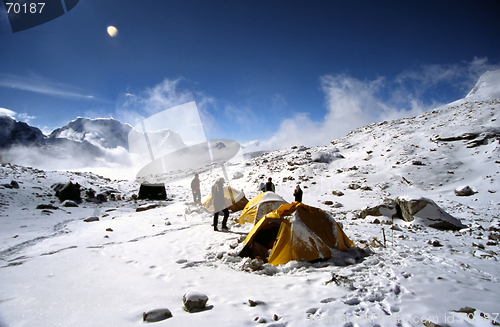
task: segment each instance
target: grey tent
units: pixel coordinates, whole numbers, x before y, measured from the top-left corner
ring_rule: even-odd
[[[166,200],[166,191],[164,183],[154,184],[149,184],[143,183],[140,187],[138,197],[138,199],[160,200]]]
[[[60,201],[70,200],[75,201],[81,201],[80,189],[80,185],[78,183],[74,184],[70,181],[69,181],[58,191],[56,192],[56,196],[58,197]]]

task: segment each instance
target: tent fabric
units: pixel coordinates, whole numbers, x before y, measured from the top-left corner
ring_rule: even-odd
[[[56,194],[61,202],[67,200],[77,201],[81,201],[80,187],[78,184],[74,184],[70,181],[68,181]]]
[[[238,222],[242,225],[246,223],[256,223],[264,216],[270,212],[279,208],[283,204],[288,203],[282,197],[277,194],[273,192],[263,192],[258,195],[248,202],[239,217]]]
[[[248,200],[243,192],[238,190],[231,187],[225,186],[224,189],[224,197],[226,206],[230,211],[235,212],[242,210],[248,202]],[[210,193],[208,197],[204,200],[202,204],[205,208],[211,212],[214,212],[214,209],[212,193]],[[234,199],[234,204],[232,199]]]
[[[311,261],[331,258],[335,250],[345,251],[354,245],[330,214],[320,209],[297,202],[289,204],[283,204],[277,209],[264,216],[252,229],[245,240],[245,245],[239,256],[259,257],[273,265],[284,264],[292,260],[305,261]],[[276,230],[275,239],[269,240],[272,233],[268,230]],[[278,230],[274,229],[279,226]]]
[[[140,185],[140,187],[138,195],[138,199],[160,200],[166,200],[167,197],[164,183],[154,184],[148,184],[144,183]]]

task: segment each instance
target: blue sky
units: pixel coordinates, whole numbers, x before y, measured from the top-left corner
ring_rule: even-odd
[[[148,0],[140,1],[118,0],[80,0],[77,6],[65,15],[40,26],[13,34],[2,2],[0,7],[0,107],[9,110],[15,117],[47,132],[80,116],[92,118],[111,117],[133,125],[139,120],[164,109],[194,100],[199,109],[207,137],[233,139],[243,143],[257,139],[267,148],[277,148],[296,144],[323,145],[355,128],[371,122],[414,115],[465,96],[483,72],[500,68],[500,0],[343,1],[211,0]],[[105,29],[111,25],[118,29],[118,36],[110,37]]]

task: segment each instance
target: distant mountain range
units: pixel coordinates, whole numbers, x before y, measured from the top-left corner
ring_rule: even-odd
[[[63,159],[73,167],[80,167],[93,166],[107,162],[123,163],[131,159],[128,155],[129,149],[134,153],[149,157],[152,151],[154,157],[158,157],[162,154],[186,147],[180,134],[168,129],[151,132],[147,133],[147,139],[141,131],[134,130],[131,126],[112,119],[91,119],[79,117],[60,128],[56,129],[48,135],[43,134],[41,130],[26,123],[18,121],[8,116],[0,116],[0,156],[3,162],[37,166],[40,161],[50,161],[54,159]],[[491,72],[487,72],[481,76],[476,85],[465,98],[469,101],[500,98],[500,70]],[[249,159],[262,155],[267,151],[246,152],[245,159]],[[149,140],[150,148],[146,140]],[[63,166],[67,169],[72,168]]]
[[[53,131],[48,135],[43,134],[41,130],[26,123],[18,121],[8,116],[0,116],[0,152],[3,156],[3,162],[10,162],[37,165],[36,157],[71,160],[75,162],[75,167],[89,165],[93,165],[96,160],[102,159],[120,162],[124,156],[116,156],[116,152],[125,153],[129,151],[129,134],[135,142],[133,147],[135,153],[150,155],[148,149],[143,132],[136,131],[129,125],[113,119],[90,119],[80,117]],[[169,148],[173,150],[182,148],[186,146],[183,141],[181,135],[173,131],[167,129],[148,133],[152,145],[153,153],[158,147]]]

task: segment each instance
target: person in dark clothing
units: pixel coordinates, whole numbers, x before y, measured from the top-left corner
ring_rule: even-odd
[[[269,176],[268,181],[265,185],[265,191],[268,191],[275,192],[275,187],[273,183],[272,182],[272,178],[270,177]]]
[[[227,221],[229,216],[229,211],[226,207],[224,195],[224,189],[223,185],[225,181],[224,178],[221,178],[216,181],[212,187],[212,194],[214,209],[214,217],[213,221],[214,231],[218,231],[218,220],[219,212],[222,211],[224,216],[222,223],[222,230],[227,230],[228,229],[227,225]]]
[[[201,196],[200,185],[199,174],[195,174],[195,176],[191,183],[191,187],[193,195],[193,199],[194,204],[201,204]]]
[[[297,185],[295,190],[293,194],[296,202],[302,202],[303,191],[302,190],[300,187],[300,185]]]

